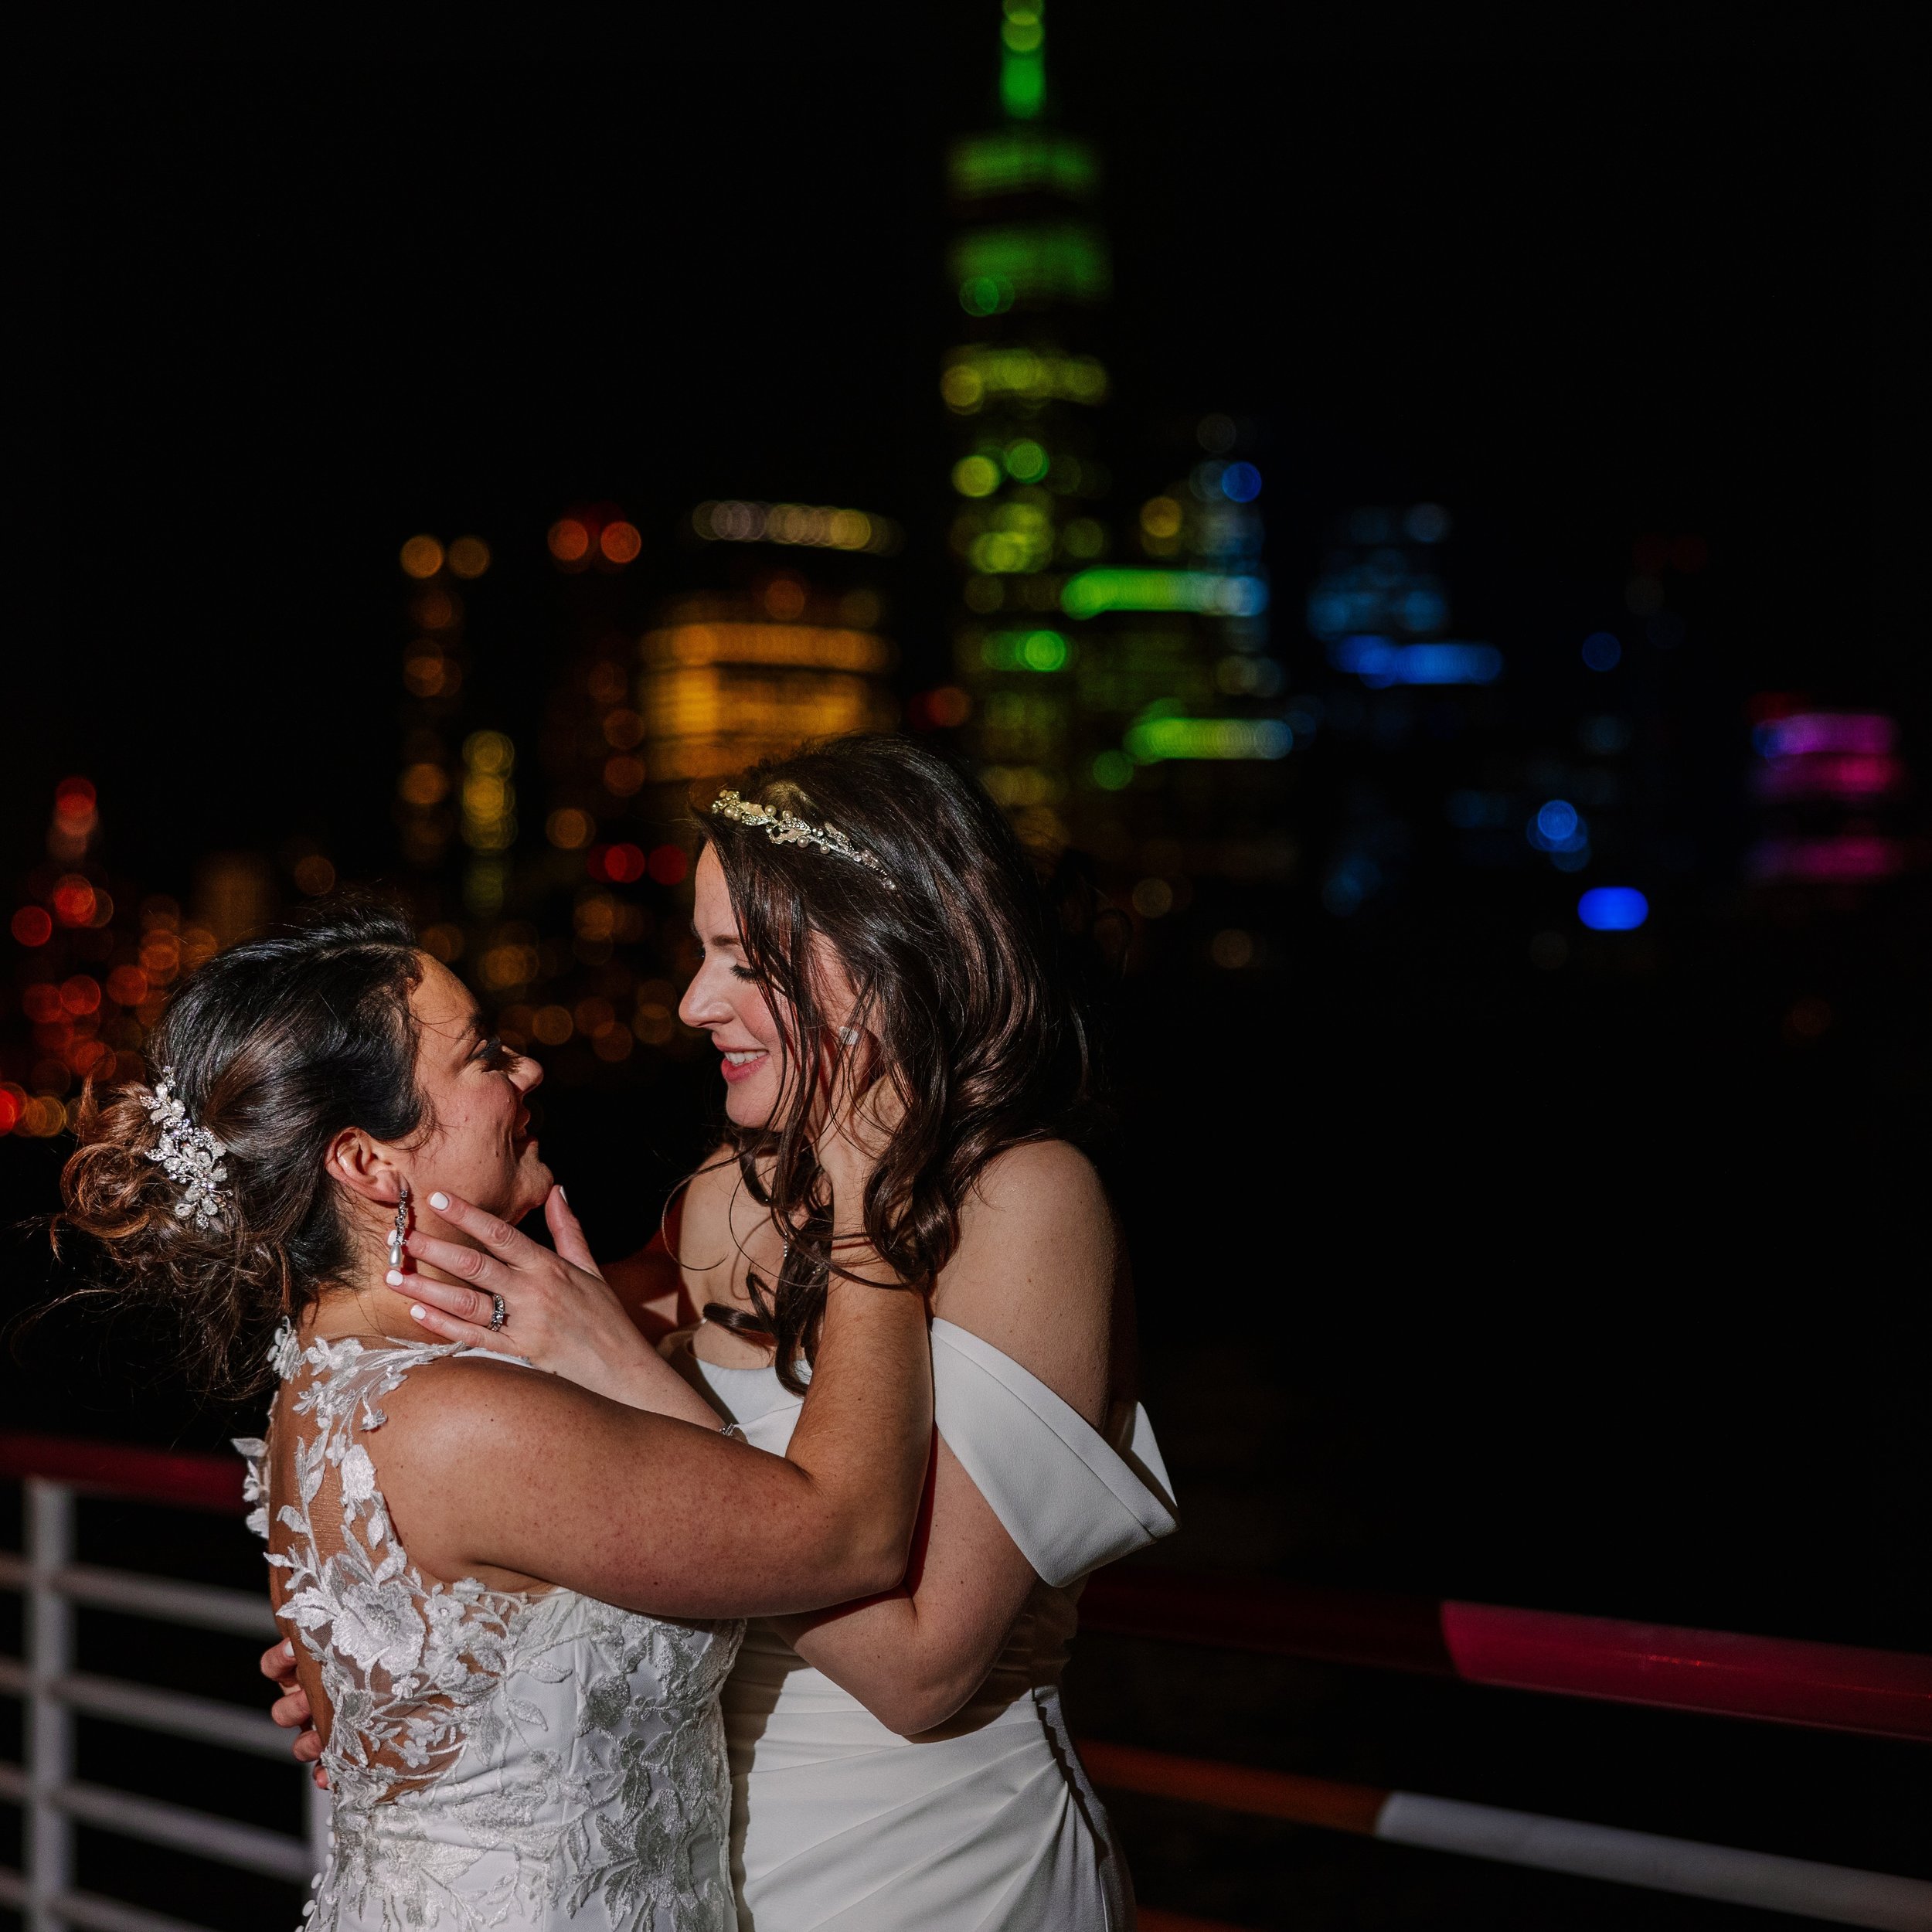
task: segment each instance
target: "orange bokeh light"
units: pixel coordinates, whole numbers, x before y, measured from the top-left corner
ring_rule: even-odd
[[[83,777],[75,777],[63,781],[56,787],[55,805],[56,812],[63,818],[80,820],[88,819],[94,811],[97,801],[96,791],[92,783]]]
[[[149,989],[147,975],[138,967],[124,964],[115,968],[108,975],[106,988],[108,996],[117,1003],[126,1006],[138,1006],[146,997]]]
[[[635,560],[642,550],[641,538],[635,527],[628,522],[618,521],[608,525],[601,533],[600,547],[605,557],[612,563],[623,566]]]
[[[37,905],[20,907],[13,916],[11,923],[12,934],[20,944],[32,947],[44,944],[52,934],[54,923],[48,913]]]
[[[430,579],[441,569],[445,558],[443,546],[434,537],[424,534],[413,537],[402,546],[400,560],[405,573],[419,580]]]
[[[580,522],[567,517],[553,525],[548,533],[548,546],[553,557],[561,563],[573,563],[583,561],[590,549],[590,533]]]

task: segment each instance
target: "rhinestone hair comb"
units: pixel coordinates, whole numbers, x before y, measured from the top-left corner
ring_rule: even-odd
[[[173,1091],[174,1070],[168,1066],[151,1094],[141,1096],[141,1104],[160,1130],[157,1145],[147,1151],[146,1158],[164,1167],[169,1178],[185,1191],[173,1211],[177,1218],[192,1219],[198,1230],[216,1226],[230,1204],[230,1195],[219,1185],[227,1179],[226,1147],[211,1133],[192,1121],[180,1097]]]
[[[873,854],[855,847],[843,833],[828,823],[818,826],[789,811],[748,803],[734,790],[725,790],[707,808],[711,813],[763,831],[771,842],[779,845],[808,845],[866,867],[890,890],[896,890],[895,884]]]

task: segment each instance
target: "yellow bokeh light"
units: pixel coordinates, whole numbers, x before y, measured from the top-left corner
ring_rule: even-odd
[[[961,459],[954,467],[951,477],[954,488],[961,495],[975,498],[986,497],[998,487],[1002,475],[998,465],[986,456],[974,454]]]
[[[442,545],[434,537],[424,534],[413,536],[403,545],[400,553],[401,568],[411,577],[423,581],[433,577],[442,569],[445,557]]]
[[[492,560],[489,547],[481,539],[471,535],[457,538],[449,546],[447,561],[453,574],[464,580],[479,577],[488,570]]]
[[[551,812],[546,823],[546,835],[551,845],[563,850],[577,850],[588,844],[595,834],[595,822],[588,814],[578,809],[566,808]]]
[[[1158,495],[1144,505],[1140,513],[1141,526],[1149,536],[1159,539],[1172,538],[1179,532],[1182,522],[1182,506],[1173,498]]]
[[[570,1040],[574,1027],[570,1010],[560,1005],[549,1005],[538,1009],[532,1017],[531,1030],[537,1039],[548,1046],[560,1046]]]
[[[462,748],[464,761],[472,771],[486,774],[506,774],[515,767],[515,748],[512,742],[505,734],[492,730],[481,730],[469,736]]]

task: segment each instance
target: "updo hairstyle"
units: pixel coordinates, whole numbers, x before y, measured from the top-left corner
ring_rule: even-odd
[[[323,1163],[331,1141],[345,1128],[359,1128],[380,1141],[403,1142],[432,1124],[416,1076],[417,1030],[408,1001],[422,970],[411,924],[386,904],[339,901],[320,907],[287,932],[236,945],[213,957],[177,990],[145,1049],[151,1080],[168,1069],[189,1119],[226,1146],[225,1213],[207,1228],[176,1213],[183,1189],[150,1155],[159,1137],[139,1086],[84,1089],[76,1132],[79,1144],[62,1172],[63,1226],[94,1237],[117,1277],[102,1293],[168,1309],[186,1329],[185,1362],[201,1386],[243,1395],[265,1383],[268,1338],[281,1318],[297,1316],[354,1261],[352,1239]]]

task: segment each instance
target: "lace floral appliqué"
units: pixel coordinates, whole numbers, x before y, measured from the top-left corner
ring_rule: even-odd
[[[565,1590],[519,1594],[424,1580],[396,1539],[374,1463],[359,1437],[383,1426],[382,1402],[413,1370],[458,1352],[445,1344],[369,1348],[353,1339],[301,1346],[284,1328],[270,1357],[285,1383],[282,1427],[298,1430],[286,1464],[261,1440],[244,1440],[251,1526],[270,1540],[268,1562],[281,1573],[278,1611],[318,1668],[333,1720],[323,1759],[334,1794],[332,1852],[311,1909],[311,1927],[330,1932],[570,1927],[585,1932],[726,1932],[736,1922],[724,1860],[730,1790],[717,1692],[736,1655],[742,1624],[671,1622],[623,1611]]]

